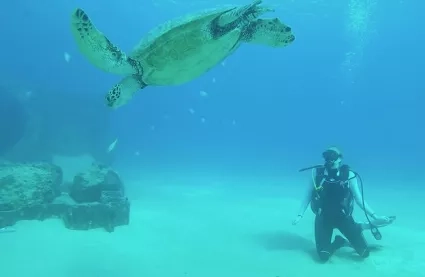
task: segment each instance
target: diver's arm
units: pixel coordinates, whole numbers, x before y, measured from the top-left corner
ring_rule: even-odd
[[[377,217],[376,216],[376,214],[373,210],[367,203],[365,200],[363,203],[362,192],[361,194],[361,189],[357,180],[354,173],[350,171],[349,177],[350,179],[350,188],[354,197],[355,201],[359,207],[363,210],[370,216],[373,218]],[[363,208],[363,204],[364,202],[364,206]]]

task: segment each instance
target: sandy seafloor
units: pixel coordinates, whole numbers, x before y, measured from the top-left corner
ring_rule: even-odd
[[[291,222],[297,212],[301,190],[288,180],[225,178],[213,181],[209,178],[202,179],[141,177],[134,176],[126,180],[131,207],[131,222],[129,226],[119,227],[112,234],[100,229],[88,231],[67,231],[59,219],[51,219],[43,222],[26,221],[15,224],[16,232],[0,234],[0,272],[2,276],[14,277],[22,276],[89,277],[106,276],[185,277],[273,277],[338,276],[386,276],[408,277],[425,276],[425,235],[422,230],[425,226],[422,210],[424,192],[397,189],[386,184],[386,189],[367,188],[367,199],[377,212],[384,215],[397,215],[397,221],[392,225],[381,229],[383,240],[375,241],[368,231],[364,232],[373,249],[370,258],[361,261],[349,248],[341,250],[326,264],[317,263],[315,254],[313,234],[313,216],[309,210],[298,226],[292,226]],[[358,208],[356,218],[363,219]]]

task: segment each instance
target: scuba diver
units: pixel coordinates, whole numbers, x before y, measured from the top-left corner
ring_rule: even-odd
[[[326,262],[334,253],[338,249],[345,246],[352,247],[361,257],[365,258],[369,256],[369,251],[367,243],[362,232],[366,229],[370,229],[376,240],[383,238],[377,227],[387,226],[394,221],[396,217],[378,216],[370,206],[365,201],[363,195],[363,185],[360,176],[347,165],[342,164],[342,153],[335,147],[330,147],[322,154],[326,164],[302,169],[300,171],[312,170],[312,180],[305,198],[301,205],[297,216],[292,223],[295,225],[301,220],[309,204],[315,215],[315,234],[316,250],[321,261]],[[357,204],[365,212],[367,223],[356,223],[353,218],[352,214],[354,206],[354,200]],[[338,229],[343,236],[336,235],[334,241],[331,242],[334,229]]]

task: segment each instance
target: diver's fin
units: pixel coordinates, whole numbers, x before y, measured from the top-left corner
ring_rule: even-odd
[[[128,58],[127,55],[116,46],[112,44],[106,36],[97,29],[88,16],[83,10],[78,8],[73,13],[71,17],[71,27],[72,33],[80,51],[92,64],[100,69],[110,73],[125,75],[135,74],[139,73],[138,67],[136,62]]]
[[[106,105],[114,109],[124,105],[131,100],[133,96],[137,91],[146,87],[147,86],[139,75],[131,75],[124,78],[109,91],[106,96]]]

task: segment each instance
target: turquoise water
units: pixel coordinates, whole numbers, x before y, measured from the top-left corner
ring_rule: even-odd
[[[240,0],[231,3],[155,0],[142,3],[137,1],[90,3],[75,0],[37,3],[23,1],[4,4],[4,14],[0,19],[2,38],[0,72],[0,105],[12,98],[23,110],[0,106],[0,159],[16,162],[47,161],[62,165],[66,178],[71,178],[94,160],[110,165],[122,175],[132,205],[130,226],[118,227],[112,235],[99,230],[80,232],[66,230],[58,221],[18,222],[15,232],[0,232],[0,243],[4,245],[0,259],[7,261],[3,273],[12,276],[28,276],[32,272],[47,276],[118,276],[265,276],[303,276],[312,272],[353,275],[359,272],[376,276],[421,276],[423,250],[415,247],[424,243],[420,233],[424,225],[415,215],[425,193],[423,186],[425,135],[423,125],[425,96],[423,79],[425,60],[421,39],[425,34],[421,18],[424,3],[416,1],[349,0],[345,1],[264,1],[276,9],[274,15],[291,27],[296,39],[290,46],[278,49],[246,44],[221,63],[202,76],[184,85],[173,87],[149,87],[137,93],[129,104],[114,111],[104,106],[104,95],[121,77],[103,72],[90,65],[79,52],[70,31],[70,15],[77,6],[83,8],[107,37],[125,51],[130,51],[151,28],[171,18],[222,4],[247,4]],[[366,261],[360,261],[346,251],[338,254],[326,265],[318,264],[314,257],[313,217],[310,212],[296,228],[290,224],[297,212],[309,175],[296,172],[301,168],[320,163],[322,150],[331,145],[340,146],[348,163],[363,176],[366,200],[381,215],[397,215],[397,222],[382,230],[385,239],[376,243],[370,235],[366,238],[377,248]],[[116,147],[108,153],[108,146],[117,139]],[[365,220],[358,210],[357,219]]]

